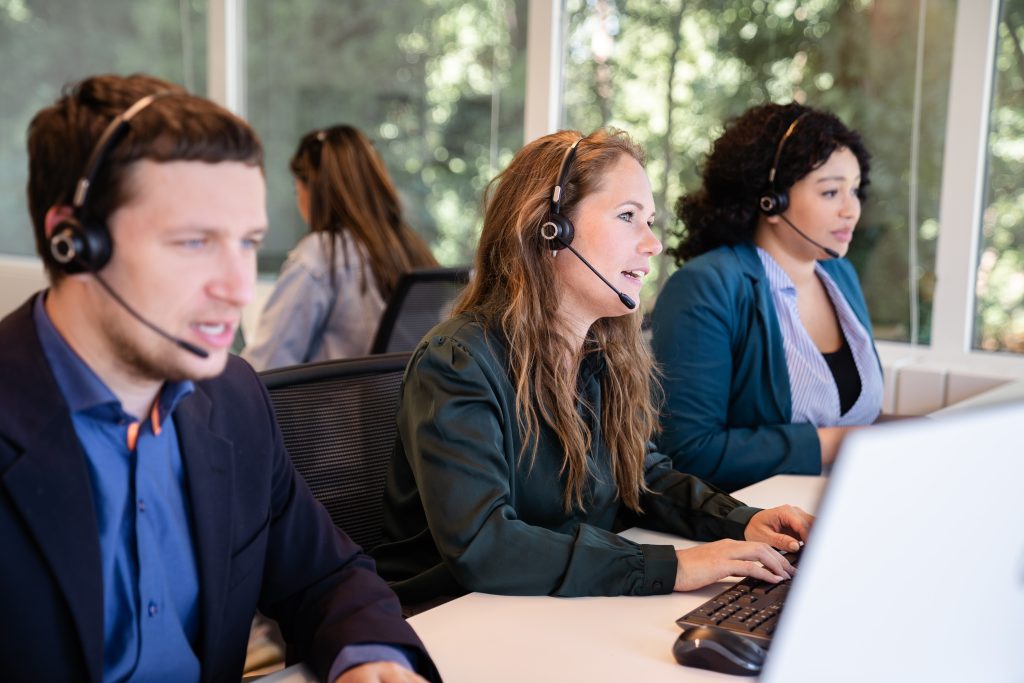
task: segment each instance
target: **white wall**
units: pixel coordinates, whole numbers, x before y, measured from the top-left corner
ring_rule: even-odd
[[[41,261],[35,257],[0,255],[0,317],[5,316],[20,305],[33,293],[47,286],[47,281]]]

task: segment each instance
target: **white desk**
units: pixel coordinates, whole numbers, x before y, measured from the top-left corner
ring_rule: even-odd
[[[410,618],[410,622],[425,643],[446,683],[510,683],[564,681],[610,682],[737,681],[736,677],[678,666],[670,649],[680,632],[675,620],[724,588],[722,583],[698,591],[649,597],[569,598],[501,596],[479,593],[470,594]],[[765,508],[788,502],[815,511],[826,480],[820,477],[781,475],[736,492],[736,497],[751,505]],[[632,528],[622,535],[641,543],[670,544],[680,549],[698,544],[678,537]],[[316,680],[302,667],[292,667],[261,681],[277,683],[310,683]]]
[[[674,620],[720,591],[723,586],[718,584],[693,593],[643,597],[587,598],[517,597],[472,593],[409,619],[426,645],[447,683],[581,681],[619,683],[631,681],[737,681],[734,677],[678,666],[670,650],[680,631]],[[810,511],[816,509],[825,480],[819,477],[777,476],[736,493],[737,498],[762,508],[790,502]],[[681,548],[697,544],[680,538],[633,528],[622,535],[639,542],[671,544]]]

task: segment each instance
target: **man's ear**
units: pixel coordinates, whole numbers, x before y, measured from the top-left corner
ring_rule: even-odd
[[[50,207],[45,215],[44,224],[45,235],[47,239],[51,238],[57,226],[64,221],[73,218],[74,212],[72,207],[65,205],[55,205]]]

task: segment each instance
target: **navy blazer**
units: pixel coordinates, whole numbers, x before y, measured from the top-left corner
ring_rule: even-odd
[[[780,473],[821,474],[821,451],[815,426],[809,423],[791,424],[792,400],[782,335],[766,274],[753,243],[719,247],[688,262],[669,278],[658,299],[653,315],[652,347],[662,373],[666,402],[662,414],[659,450],[671,457],[677,469],[694,474],[726,490],[735,490]],[[873,332],[856,272],[845,258],[819,262],[835,282],[869,336]]]
[[[407,648],[421,674],[438,680],[437,673],[417,636],[402,618],[396,596],[376,574],[372,559],[335,527],[290,463],[263,384],[247,364],[232,356],[222,376],[196,383],[196,390],[180,402],[173,416],[179,437],[192,515],[199,577],[200,633],[197,645],[202,681],[240,681],[251,620],[257,608],[278,621],[289,644],[289,660],[304,660],[322,680],[343,645],[366,642],[387,643]],[[67,407],[42,352],[35,329],[31,300],[0,322],[0,600],[0,666],[6,681],[102,681],[103,594],[97,521],[87,464]]]

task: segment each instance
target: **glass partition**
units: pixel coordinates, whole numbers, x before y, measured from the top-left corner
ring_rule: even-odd
[[[756,103],[797,101],[831,110],[862,133],[874,157],[870,195],[849,254],[860,276],[879,339],[929,341],[942,161],[956,0],[817,0],[813,2],[773,0],[567,0],[564,124],[587,132],[600,125],[614,125],[632,132],[646,147],[662,237],[675,227],[673,207],[680,194],[699,186],[699,167],[711,141],[722,131],[722,122]],[[649,302],[674,267],[670,258],[656,259],[658,271],[645,293]]]
[[[380,151],[401,194],[407,219],[429,242],[440,262],[451,266],[471,261],[481,221],[480,204],[485,185],[522,144],[525,80],[526,0],[458,0],[347,2],[249,0],[247,7],[247,116],[263,137],[267,150],[268,201],[272,231],[261,255],[261,270],[276,271],[287,252],[307,230],[296,211],[288,161],[304,131],[344,122],[363,130]]]
[[[0,64],[4,64],[0,85],[0,169],[0,253],[30,255],[35,251],[25,193],[27,179],[26,130],[34,113],[57,99],[64,85],[98,73],[147,73],[182,85],[195,92],[206,92],[207,3],[203,0],[173,3],[153,0],[109,0],[89,2],[67,2],[63,0],[0,0]]]
[[[985,207],[982,219],[982,231],[977,269],[973,347],[982,350],[1024,353],[1024,181],[1024,46],[1024,0],[1004,0],[1001,7],[995,62],[994,86],[989,128]]]

